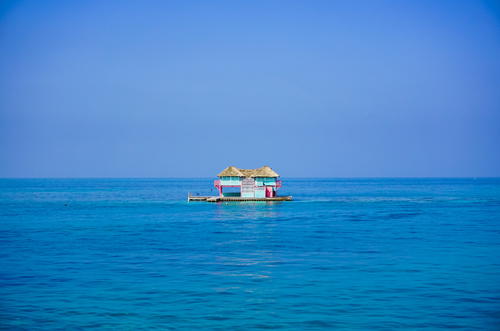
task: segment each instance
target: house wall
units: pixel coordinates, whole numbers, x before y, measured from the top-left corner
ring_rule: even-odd
[[[255,198],[265,198],[265,187],[255,187]]]
[[[260,177],[254,178],[246,177],[242,178],[238,177],[230,177],[226,176],[224,177],[220,177],[220,184],[223,186],[241,186],[241,197],[256,198],[262,198],[266,197],[266,191],[265,186],[276,186],[276,178]],[[231,192],[231,188],[227,188],[230,190],[228,192],[224,192],[224,196],[236,196],[236,192]]]
[[[247,197],[252,198],[250,197],[255,197],[254,188],[255,190],[255,182],[253,178],[244,178],[242,181],[241,192],[241,196],[243,197]]]
[[[237,186],[241,185],[241,182],[240,177],[220,177],[220,184],[223,185],[232,185]]]
[[[276,178],[262,177],[256,177],[255,180],[256,186],[272,185],[276,185]]]

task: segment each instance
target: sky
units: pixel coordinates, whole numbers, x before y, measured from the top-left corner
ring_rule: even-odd
[[[285,177],[500,177],[500,2],[475,0],[269,1],[77,1],[35,0],[31,1],[0,1],[0,177],[213,177],[229,164],[248,169],[268,165]]]

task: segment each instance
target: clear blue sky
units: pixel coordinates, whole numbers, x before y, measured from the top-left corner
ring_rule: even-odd
[[[498,1],[423,0],[397,1],[70,1],[0,1],[0,177],[211,177],[228,165],[251,168],[269,164],[285,177],[417,176],[500,176],[500,5]]]

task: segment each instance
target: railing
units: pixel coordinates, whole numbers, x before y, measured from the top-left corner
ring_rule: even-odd
[[[282,181],[280,180],[276,180],[276,188],[282,187]]]
[[[241,181],[232,180],[234,181],[228,180],[222,180],[218,179],[220,180],[214,180],[214,186],[217,187],[223,187],[221,186],[228,187],[238,187],[242,185]]]

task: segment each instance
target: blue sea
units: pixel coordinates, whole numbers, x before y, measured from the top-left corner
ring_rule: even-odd
[[[210,179],[0,179],[0,329],[218,329],[222,330],[269,329],[442,329],[446,328],[500,330],[500,179],[284,179],[280,194],[294,196],[293,202],[228,202],[224,203],[186,202],[187,194],[215,194]]]

